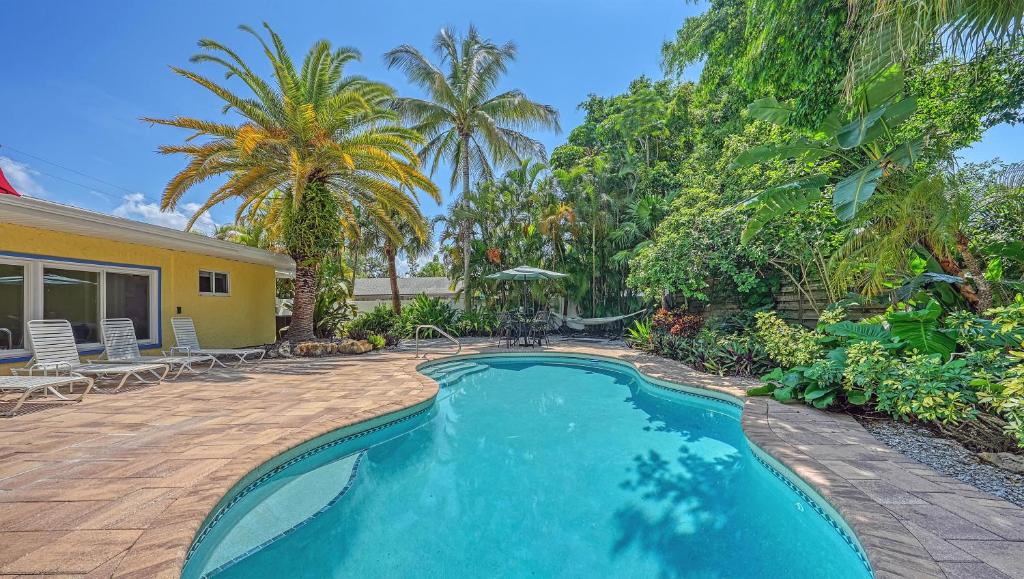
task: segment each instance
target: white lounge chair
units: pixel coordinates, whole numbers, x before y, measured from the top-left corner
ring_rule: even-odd
[[[154,383],[142,377],[142,373],[152,374],[159,384],[169,371],[169,364],[142,364],[83,363],[79,357],[70,323],[66,320],[34,320],[27,323],[33,357],[26,368],[16,370],[17,374],[30,376],[41,375],[46,376],[72,372],[101,379],[120,379],[119,384],[112,390],[117,391],[132,377],[143,383]]]
[[[175,373],[172,379],[178,378],[183,371],[196,372],[192,364],[200,364],[209,363],[205,370],[212,369],[217,362],[215,357],[208,355],[183,353],[179,355],[175,355],[176,347],[160,356],[142,355],[138,344],[133,321],[125,317],[115,319],[104,319],[101,323],[102,336],[105,349],[104,356],[105,362],[120,364],[138,364],[142,363],[167,364]]]
[[[13,408],[3,413],[4,416],[13,416],[32,395],[43,393],[47,401],[73,403],[80,402],[92,388],[94,383],[93,379],[74,373],[63,376],[0,376],[0,401],[9,393],[21,394]],[[61,393],[57,387],[68,386],[71,394],[76,384],[85,384],[85,390],[76,397],[68,397]],[[53,396],[57,400],[52,400],[49,396]]]
[[[262,360],[267,352],[262,348],[237,348],[233,349],[227,348],[220,349],[204,348],[200,346],[196,330],[192,319],[188,317],[173,317],[171,321],[176,343],[175,349],[193,355],[199,354],[201,355],[235,357],[238,361],[233,365],[237,367],[244,363]],[[227,367],[218,358],[217,363],[224,367]]]

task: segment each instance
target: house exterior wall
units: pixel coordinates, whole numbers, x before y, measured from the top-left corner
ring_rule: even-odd
[[[174,346],[170,318],[179,314],[192,317],[201,341],[206,347],[238,347],[275,341],[275,267],[208,256],[200,254],[34,228],[0,222],[0,257],[53,258],[69,260],[69,267],[75,262],[155,269],[159,272],[159,303],[160,342],[147,353]],[[229,296],[200,295],[198,288],[199,269],[229,273]],[[13,361],[0,357],[0,375],[9,374],[9,368],[25,366],[24,358]],[[82,355],[88,357],[99,353],[86,351]]]
[[[360,313],[372,310],[379,304],[391,305],[391,296],[355,296],[352,302]],[[430,297],[437,297],[459,310],[463,309],[463,303],[450,295],[443,295]],[[414,300],[416,296],[408,295],[400,295],[400,301],[403,306],[407,305]]]

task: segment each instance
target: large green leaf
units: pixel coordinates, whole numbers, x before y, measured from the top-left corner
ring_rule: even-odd
[[[1016,241],[1015,242],[999,243],[990,245],[982,249],[985,254],[992,257],[997,257],[1024,262],[1024,242]]]
[[[856,214],[861,205],[868,201],[874,192],[883,173],[878,161],[874,161],[855,172],[837,184],[833,198],[833,206],[836,214],[841,221],[850,221]]]
[[[860,145],[863,143],[868,142],[867,138],[869,131],[882,117],[886,111],[886,107],[883,105],[855,118],[849,123],[841,128],[837,135],[837,141],[842,148],[849,149]]]
[[[885,316],[890,326],[890,333],[907,343],[910,347],[927,354],[938,353],[947,359],[955,349],[957,343],[953,337],[939,328],[939,318],[942,313],[942,307],[937,301],[931,300],[923,309],[906,312],[890,312]]]
[[[867,109],[874,108],[889,101],[903,89],[904,83],[904,75],[900,66],[893,66],[877,74],[866,85],[862,90],[858,91],[856,100]]]
[[[829,325],[824,328],[827,334],[839,337],[844,337],[857,342],[865,342],[870,341],[885,342],[891,340],[892,336],[881,324],[857,323],[850,321],[843,321],[838,323]]]
[[[867,131],[862,140],[863,144],[872,142],[885,134],[887,129],[891,130],[897,127],[909,118],[916,110],[916,97],[908,97],[894,104],[885,107],[885,111],[880,120],[872,125]]]
[[[750,117],[756,119],[765,121],[784,126],[787,125],[794,111],[792,108],[781,104],[773,97],[765,97],[756,100],[749,104],[747,108]]]
[[[733,169],[767,161],[779,159],[789,159],[802,158],[808,161],[818,160],[832,153],[832,149],[822,144],[805,138],[800,137],[786,144],[776,145],[772,144],[757,146],[747,150],[737,156],[729,168]]]
[[[923,147],[923,142],[920,138],[896,146],[884,156],[884,160],[888,161],[903,167],[908,167],[919,158]]]
[[[828,141],[834,138],[842,127],[840,112],[838,108],[828,114],[818,127],[812,133],[812,137],[817,140]]]
[[[754,214],[748,220],[741,237],[741,243],[746,243],[767,223],[791,211],[798,211],[806,208],[812,203],[821,198],[821,189],[827,181],[827,175],[817,174],[806,178],[765,190],[743,204],[756,207]]]

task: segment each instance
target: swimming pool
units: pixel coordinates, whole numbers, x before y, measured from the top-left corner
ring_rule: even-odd
[[[658,386],[623,364],[574,356],[475,356],[432,364],[421,370],[442,385],[436,401],[361,433],[324,439],[255,473],[230,494],[207,522],[190,551],[183,577],[647,577],[870,577],[861,549],[836,514],[812,498],[748,443],[740,428],[740,406],[734,401]]]

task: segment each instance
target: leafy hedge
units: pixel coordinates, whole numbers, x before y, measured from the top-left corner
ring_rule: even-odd
[[[770,395],[783,402],[799,400],[822,409],[839,403],[865,406],[900,419],[929,421],[944,425],[957,425],[989,415],[984,422],[997,424],[1024,448],[1024,297],[1018,296],[1011,305],[986,311],[984,318],[965,312],[946,313],[934,299],[922,304],[902,304],[877,318],[859,322],[841,321],[821,324],[813,331],[792,327],[772,314],[764,314],[758,319],[757,335],[777,367],[762,378],[767,384],[749,393],[753,395]],[[811,357],[797,353],[811,350]]]
[[[633,346],[682,362],[700,371],[720,375],[755,376],[767,371],[771,364],[763,348],[753,337],[742,332],[746,325],[745,321],[737,325],[741,318],[731,317],[708,324],[702,315],[681,311],[670,311],[664,309],[657,311],[650,321],[637,321],[627,332],[627,338]]]
[[[359,315],[345,327],[348,336],[357,339],[365,339],[372,335],[382,336],[390,346],[396,344],[402,339],[412,337],[417,325],[434,325],[455,336],[492,335],[497,328],[498,321],[497,314],[489,310],[460,311],[447,301],[421,294],[403,307],[401,315],[395,314],[389,304],[379,304],[373,309]],[[421,331],[421,337],[433,337],[436,332],[430,331]]]

